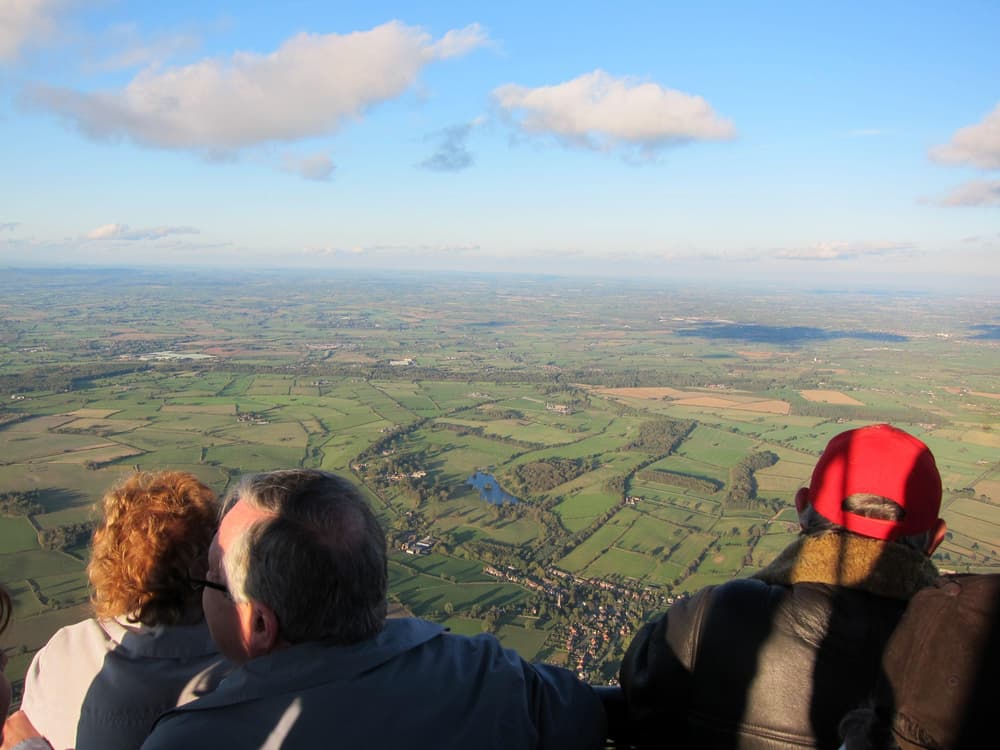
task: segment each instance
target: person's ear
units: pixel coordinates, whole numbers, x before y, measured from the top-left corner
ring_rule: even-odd
[[[930,557],[943,540],[947,531],[946,522],[942,519],[938,518],[937,522],[926,551],[927,556]]]
[[[240,626],[246,651],[250,660],[266,654],[276,649],[281,639],[278,619],[274,612],[267,604],[254,600],[250,600],[239,604]]]

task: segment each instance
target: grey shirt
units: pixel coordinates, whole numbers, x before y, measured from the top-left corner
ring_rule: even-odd
[[[99,748],[105,750],[139,748],[159,713],[211,690],[228,666],[220,657],[205,624],[151,628],[118,620],[88,620],[60,629],[35,656],[25,677],[25,689],[21,707],[38,731],[49,740],[55,750]]]

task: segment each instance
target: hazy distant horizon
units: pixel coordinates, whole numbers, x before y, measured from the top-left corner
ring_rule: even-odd
[[[979,296],[1000,299],[995,281],[989,277],[897,275],[880,277],[869,274],[824,274],[811,278],[804,276],[794,278],[735,276],[704,271],[700,273],[639,273],[623,267],[589,272],[578,267],[568,267],[560,271],[465,268],[423,268],[400,265],[390,268],[358,266],[326,267],[263,265],[246,265],[236,268],[208,262],[198,265],[136,264],[14,264],[0,265],[0,274],[6,270],[33,273],[70,273],[157,274],[170,278],[192,273],[237,278],[275,274],[282,277],[314,279],[369,276],[373,279],[403,282],[497,278],[512,283],[544,283],[548,282],[598,284],[650,287],[741,291],[746,293],[835,294],[910,296]]]

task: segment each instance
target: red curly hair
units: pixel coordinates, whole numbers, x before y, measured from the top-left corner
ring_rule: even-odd
[[[218,500],[215,493],[190,473],[174,471],[138,472],[128,477],[104,495],[101,505],[101,517],[94,532],[88,574],[93,589],[92,602],[97,617],[127,616],[129,620],[150,626],[175,624],[189,620],[191,612],[200,609],[200,596],[189,583],[189,574],[201,575],[206,566],[207,551],[218,524]]]

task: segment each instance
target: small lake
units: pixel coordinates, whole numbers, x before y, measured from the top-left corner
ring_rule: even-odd
[[[501,505],[506,503],[515,504],[519,502],[517,498],[504,491],[496,480],[492,475],[481,472],[477,472],[467,480],[467,484],[475,487],[479,492],[482,499],[489,503],[496,505]]]

